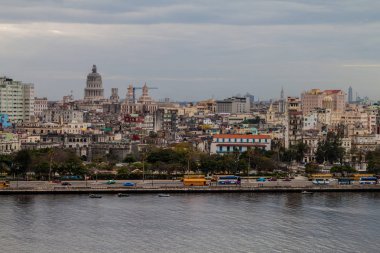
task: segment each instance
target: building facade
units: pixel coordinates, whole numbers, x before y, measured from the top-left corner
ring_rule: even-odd
[[[48,101],[46,97],[40,98],[35,97],[34,100],[35,103],[34,108],[34,115],[37,116],[41,116],[41,115],[43,111],[48,109]]]
[[[317,108],[329,109],[333,112],[342,112],[345,110],[346,98],[346,94],[341,90],[328,90],[322,91],[318,89],[312,89],[312,90],[302,93],[301,97],[301,101],[303,114],[307,114]]]
[[[19,81],[15,81],[12,79],[5,77],[0,77],[0,114],[6,114],[9,116],[9,120],[13,123],[20,122],[28,122],[34,119],[34,84],[26,84]]]
[[[250,111],[250,101],[249,97],[232,97],[222,100],[220,100],[216,101],[216,113],[228,113],[232,114],[241,113],[249,113]]]
[[[237,152],[241,153],[246,151],[250,148],[261,148],[267,150],[271,150],[271,135],[259,135],[237,134],[215,134],[213,138],[210,149],[210,154],[223,154]]]

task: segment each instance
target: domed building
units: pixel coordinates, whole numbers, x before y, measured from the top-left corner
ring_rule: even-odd
[[[102,84],[102,79],[101,74],[97,73],[97,69],[96,65],[93,65],[92,69],[92,73],[89,73],[87,76],[86,88],[84,90],[84,99],[88,101],[100,100],[104,99],[104,90]]]

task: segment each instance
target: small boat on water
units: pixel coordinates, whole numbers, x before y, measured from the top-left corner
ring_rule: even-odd
[[[305,191],[300,192],[303,194],[313,194],[315,192]]]
[[[97,194],[89,194],[89,197],[92,198],[102,198],[102,196]]]
[[[129,194],[123,193],[118,193],[117,196],[120,197],[129,197]]]
[[[159,197],[170,197],[170,195],[168,194],[161,193],[163,194],[158,194]]]

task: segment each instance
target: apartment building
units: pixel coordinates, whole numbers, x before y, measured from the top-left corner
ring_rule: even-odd
[[[313,89],[302,93],[301,97],[301,101],[303,114],[307,114],[316,108],[331,109],[332,112],[343,112],[345,109],[346,99],[346,95],[344,91],[340,90],[326,90],[322,91],[318,89]]]
[[[5,77],[0,77],[0,114],[8,114],[10,122],[14,123],[21,122],[28,122],[32,120],[34,115],[34,84],[29,84],[23,83],[19,81],[14,81],[13,79]]]

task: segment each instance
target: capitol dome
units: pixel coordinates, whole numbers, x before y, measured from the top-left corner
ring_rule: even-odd
[[[92,70],[92,72],[87,75],[87,79],[84,98],[85,100],[89,100],[91,101],[104,99],[104,91],[102,83],[102,79],[101,75],[97,72],[97,68],[96,65],[93,65]]]

